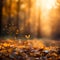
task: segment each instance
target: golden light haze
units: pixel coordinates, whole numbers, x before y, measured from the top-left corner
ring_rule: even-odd
[[[59,33],[60,34],[60,28],[59,27],[60,27],[60,0],[7,0],[4,2],[4,6],[3,6],[3,20],[2,21],[3,22],[3,26],[5,29],[4,29],[6,31],[8,29],[11,32],[13,30],[12,34],[14,32],[14,30],[16,30],[16,28],[18,24],[18,27],[20,32],[19,34],[24,34],[25,32],[26,34],[30,34],[31,33],[31,35],[33,35],[33,36],[37,37],[37,34],[38,36],[40,35],[40,36],[42,36],[42,37],[50,37],[56,35]],[[9,28],[9,26],[8,26],[10,24],[10,29],[11,29],[11,27],[12,27],[12,30],[11,31],[8,28]],[[10,22],[8,23],[9,19],[10,19],[11,22],[11,24],[10,24]],[[17,21],[20,23],[17,23]],[[12,27],[12,25],[14,26]],[[9,8],[9,7],[11,7]],[[11,25],[11,24],[13,24]],[[11,19],[10,19],[11,18]],[[8,27],[8,28],[7,27]]]
[[[60,12],[59,12],[59,6],[60,6],[57,1],[57,0],[34,0],[34,3],[33,6],[31,7],[31,17],[30,17],[30,20],[31,20],[31,28],[34,34],[34,35],[37,35],[37,30],[38,30],[38,27],[40,23],[40,31],[41,31],[41,34],[43,37],[51,37],[52,36],[52,34],[56,33],[57,29],[56,25],[60,23],[55,23],[58,22],[58,20],[60,19],[60,17],[58,18],[58,16],[59,16]],[[52,31],[54,31],[53,33]],[[41,18],[39,19],[39,18]],[[58,13],[59,12],[59,13]],[[59,27],[58,27],[59,28]],[[59,29],[58,29],[59,30]]]

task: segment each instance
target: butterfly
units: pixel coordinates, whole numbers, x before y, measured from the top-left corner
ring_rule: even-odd
[[[28,40],[30,37],[30,35],[25,35],[25,36]]]

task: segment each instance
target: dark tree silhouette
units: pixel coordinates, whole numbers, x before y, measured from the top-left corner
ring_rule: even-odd
[[[52,30],[52,38],[55,39],[60,39],[60,4],[58,7],[57,5],[56,13],[57,11],[57,16],[55,20],[56,20],[56,24],[54,25],[55,29],[54,27],[55,31]],[[53,28],[52,27],[52,29],[53,29]]]
[[[20,8],[20,3],[21,5],[20,0],[18,0],[17,5],[17,14],[16,25],[15,36],[18,37],[20,33],[19,26],[20,20],[19,16]]]
[[[3,0],[0,0],[0,36],[2,36],[2,10],[3,4]]]
[[[7,33],[8,35],[12,32],[9,32],[10,30],[12,20],[11,17],[11,6],[12,0],[10,0],[9,3],[10,3],[8,7],[7,6],[8,10],[8,17],[7,28]]]

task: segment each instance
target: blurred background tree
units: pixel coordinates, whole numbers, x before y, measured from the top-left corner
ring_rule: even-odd
[[[3,3],[3,7],[1,8],[2,10],[2,25],[1,23],[2,27],[2,35],[4,36],[8,35],[9,36],[16,36],[16,37],[20,35],[24,35],[26,31],[28,33],[26,30],[28,30],[30,28],[27,29],[26,25],[26,21],[28,21],[30,14],[30,6],[31,8],[30,4],[31,2],[30,1],[32,0],[24,0],[26,1],[22,0],[4,0]],[[29,27],[29,23],[28,26]]]
[[[0,0],[0,37],[2,34],[2,10],[3,4],[3,0]]]

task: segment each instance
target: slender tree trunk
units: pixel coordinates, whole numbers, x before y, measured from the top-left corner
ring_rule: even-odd
[[[20,7],[20,0],[18,0],[17,5],[18,9],[17,7],[17,14],[16,25],[15,36],[18,37],[20,33],[19,26],[20,21],[19,17]]]
[[[11,21],[12,23],[11,16],[11,6],[12,0],[10,0],[9,4],[10,3],[8,10],[8,17],[7,28],[7,33],[9,36],[10,32],[9,33],[10,29],[9,29],[11,26]]]
[[[2,36],[2,10],[3,4],[3,0],[0,0],[0,33],[1,31],[0,36]]]
[[[38,20],[38,25],[37,36],[39,39],[41,36],[41,32],[40,27],[41,29],[40,20],[40,7],[38,11],[39,13],[38,17],[39,15]]]

